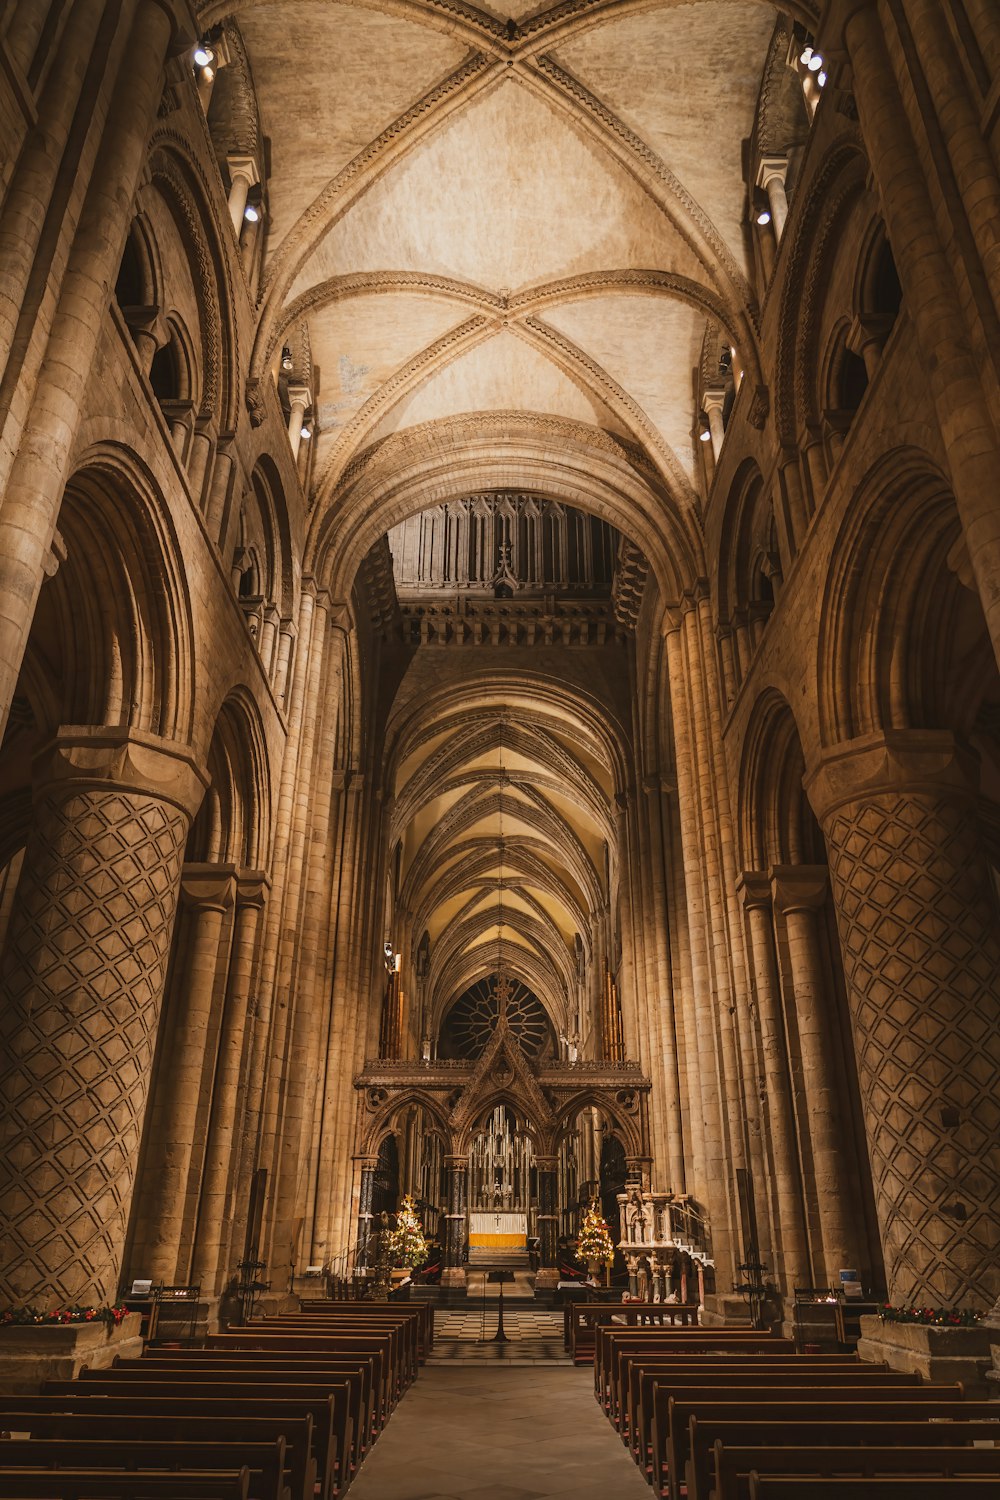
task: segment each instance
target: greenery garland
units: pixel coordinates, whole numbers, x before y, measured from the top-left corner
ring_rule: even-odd
[[[8,1308],[0,1312],[0,1326],[60,1326],[97,1323],[102,1323],[110,1327],[120,1326],[129,1309],[124,1305],[112,1307],[88,1307],[77,1304],[73,1306],[42,1312],[33,1307]]]
[[[980,1312],[957,1308],[935,1308],[897,1307],[886,1303],[880,1310],[879,1316],[883,1321],[924,1326],[947,1327],[976,1327],[984,1315]]]

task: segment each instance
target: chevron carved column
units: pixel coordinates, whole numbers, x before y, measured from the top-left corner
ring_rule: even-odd
[[[0,1305],[112,1303],[117,1292],[186,834],[205,785],[185,748],[150,737],[87,729],[63,732],[41,770],[29,838],[0,973]]]
[[[962,755],[949,733],[910,730],[868,737],[832,751],[806,784],[825,833],[849,994],[865,1124],[891,1301],[988,1307],[1000,1290],[995,1213],[1000,1197],[1000,1154],[997,1149],[1000,1088],[1000,931]]]

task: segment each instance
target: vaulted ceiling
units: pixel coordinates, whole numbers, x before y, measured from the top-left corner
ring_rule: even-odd
[[[269,149],[266,252],[256,366],[275,369],[286,338],[300,362],[308,349],[315,367],[315,493],[329,496],[356,452],[405,429],[473,412],[523,412],[590,425],[640,443],[676,498],[691,503],[697,483],[693,378],[709,326],[751,356],[755,313],[747,262],[747,198],[742,161],[779,13],[767,0],[661,0],[660,4],[571,0],[547,10],[484,8],[454,0],[380,0],[372,4],[303,0],[221,1],[201,8],[206,23],[231,15],[239,28]]]
[[[200,9],[206,25],[230,18],[267,144],[266,236],[253,373],[279,380],[282,345],[291,346],[297,381],[308,373],[313,395],[312,534],[341,526],[357,561],[379,536],[408,514],[481,487],[520,487],[552,496],[600,513],[645,548],[658,577],[670,569],[671,536],[686,538],[696,571],[703,478],[697,440],[697,373],[712,346],[733,345],[738,366],[754,369],[758,309],[752,289],[744,156],[766,76],[785,67],[788,15],[809,22],[809,0],[563,0],[550,8],[478,6],[458,0],[216,0]],[[429,709],[406,729],[389,778],[395,801],[389,845],[400,849],[398,909],[407,913],[410,954],[426,929],[433,951],[428,993],[437,1017],[461,989],[495,967],[498,949],[548,1005],[559,1029],[571,1023],[577,932],[587,947],[609,899],[605,846],[613,863],[615,772],[586,718],[561,718],[551,699],[508,692]],[[634,493],[622,471],[636,456],[642,475]],[[558,446],[575,454],[555,487]]]

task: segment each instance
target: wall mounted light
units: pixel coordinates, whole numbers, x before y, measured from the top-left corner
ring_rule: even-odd
[[[701,442],[706,443],[711,440],[711,433],[707,418],[704,414],[700,414],[700,428],[698,436]]]
[[[193,60],[198,67],[206,67],[215,60],[215,53],[212,47],[208,45],[206,41],[202,41],[196,48],[193,55]]]
[[[282,349],[281,364],[281,368],[286,372],[291,372],[293,368],[293,358],[288,344],[285,344]]]
[[[259,221],[261,216],[261,212],[259,208],[251,203],[247,203],[244,209],[243,216],[246,221],[251,223],[255,223]]]

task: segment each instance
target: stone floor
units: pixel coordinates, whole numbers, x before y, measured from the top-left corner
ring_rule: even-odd
[[[529,1500],[552,1495],[574,1500],[637,1500],[650,1492],[632,1461],[593,1398],[593,1373],[568,1366],[541,1368],[453,1368],[429,1364],[402,1401],[351,1488],[351,1500]]]

